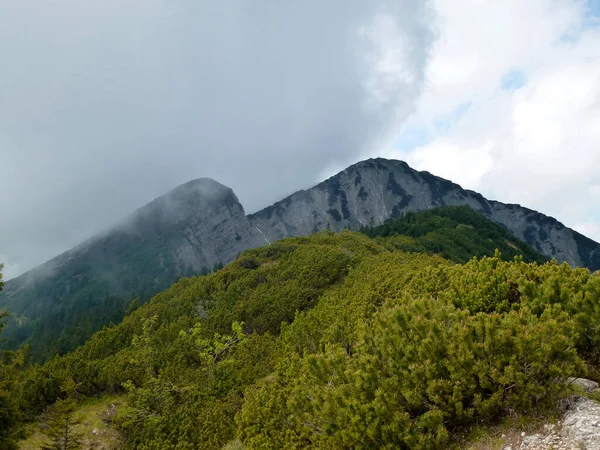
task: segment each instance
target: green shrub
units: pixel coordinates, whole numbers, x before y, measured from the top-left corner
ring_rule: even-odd
[[[559,306],[550,306],[538,317],[526,308],[504,314],[471,314],[448,303],[428,298],[417,299],[401,296],[389,301],[370,323],[363,324],[362,339],[351,354],[339,346],[330,347],[324,352],[294,360],[279,371],[277,377],[250,391],[238,419],[239,435],[249,448],[279,448],[267,442],[306,448],[403,448],[420,449],[443,448],[452,430],[480,422],[488,422],[514,411],[526,411],[557,398],[562,391],[562,381],[584,369],[574,348],[575,324]]]

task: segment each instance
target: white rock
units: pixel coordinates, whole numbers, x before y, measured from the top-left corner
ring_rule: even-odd
[[[585,450],[600,450],[600,428],[595,424],[600,422],[600,404],[592,400],[579,397],[575,399],[575,407],[567,412],[564,417],[563,431],[568,436],[577,444]]]
[[[599,386],[597,382],[590,380],[582,378],[570,378],[567,380],[568,384],[569,384],[577,386],[581,388],[586,392],[591,392],[599,388]]]

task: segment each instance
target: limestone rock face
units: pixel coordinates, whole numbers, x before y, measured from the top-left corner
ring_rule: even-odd
[[[358,163],[310,189],[298,192],[248,217],[250,222],[264,233],[268,240],[273,241],[284,237],[307,235],[325,229],[340,230],[344,228],[357,229],[364,225],[377,225],[390,218],[398,217],[408,211],[419,211],[438,206],[468,206],[502,226],[514,235],[547,256],[577,267],[586,267],[592,270],[600,270],[600,244],[566,227],[555,219],[524,207],[487,200],[478,193],[463,189],[458,185],[428,173],[413,170],[405,162],[378,158]]]
[[[119,230],[143,237],[147,240],[150,235],[160,240],[166,238],[165,242],[170,249],[173,259],[180,271],[190,270],[197,271],[221,263],[225,264],[233,260],[241,251],[264,244],[264,240],[256,230],[250,226],[242,206],[231,189],[211,179],[205,178],[192,181],[178,187],[169,193],[160,197],[136,212],[133,219],[129,221]]]

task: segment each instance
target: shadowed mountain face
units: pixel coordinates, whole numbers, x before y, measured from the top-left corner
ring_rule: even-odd
[[[476,192],[463,189],[458,185],[425,172],[415,171],[402,161],[388,160],[378,158],[361,162],[354,165],[309,190],[300,191],[273,205],[249,216],[250,222],[261,230],[270,241],[289,236],[306,235],[325,229],[340,230],[344,228],[357,229],[364,225],[378,225],[390,218],[396,218],[408,211],[419,211],[439,206],[457,206],[466,205],[502,226],[512,234],[533,247],[545,256],[579,267],[586,267],[592,270],[600,270],[600,244],[566,227],[555,219],[518,205],[511,205],[488,200]]]
[[[354,165],[309,190],[300,191],[248,217],[232,190],[210,179],[200,179],[182,185],[138,210],[129,219],[31,271],[6,283],[4,292],[0,296],[0,309],[7,307],[12,315],[4,334],[8,339],[4,346],[15,347],[32,338],[32,353],[39,359],[67,351],[84,342],[95,330],[112,321],[120,321],[134,295],[145,299],[173,283],[178,277],[207,272],[217,265],[230,262],[243,250],[260,246],[284,237],[308,235],[321,230],[359,229],[364,226],[377,225],[410,211],[420,211],[439,206],[468,206],[496,223],[546,256],[571,265],[600,270],[600,245],[563,225],[554,219],[520,206],[490,201],[449,181],[411,169],[405,162],[372,158]]]

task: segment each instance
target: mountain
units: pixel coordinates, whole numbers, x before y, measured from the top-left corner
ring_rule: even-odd
[[[85,242],[35,269],[7,282],[0,300],[0,308],[8,307],[13,316],[5,331],[8,341],[5,345],[13,347],[19,345],[32,336],[32,352],[37,359],[57,352],[62,353],[82,344],[93,331],[112,321],[119,322],[135,295],[143,301],[171,285],[178,277],[210,272],[215,268],[234,259],[244,249],[261,245],[265,241],[256,230],[250,227],[243,208],[232,190],[211,179],[199,179],[180,186],[136,211],[130,217],[108,231]]]
[[[232,190],[211,179],[201,179],[189,182],[158,198],[134,213],[131,217],[104,233],[89,240],[31,271],[7,282],[0,299],[0,309],[8,307],[12,316],[3,334],[8,338],[5,347],[16,347],[31,339],[31,349],[35,359],[44,359],[56,353],[64,353],[83,343],[94,331],[111,322],[116,323],[128,312],[181,277],[206,273],[233,260],[244,250],[261,246],[288,236],[306,236],[321,230],[359,229],[365,226],[374,226],[407,213],[443,206],[467,206],[501,226],[519,240],[526,242],[546,257],[568,262],[572,266],[600,270],[600,245],[561,224],[557,220],[518,205],[509,205],[487,200],[479,194],[428,173],[415,171],[404,162],[377,158],[358,163],[310,189],[300,191],[248,217]],[[463,250],[463,255],[470,256],[471,249]],[[436,248],[419,247],[429,252]],[[446,238],[453,232],[446,230]]]
[[[328,228],[333,230],[356,229],[366,225],[377,225],[388,219],[399,217],[409,211],[418,211],[440,206],[467,206],[502,226],[512,234],[548,257],[575,267],[585,267],[591,270],[600,270],[600,244],[565,226],[555,219],[519,205],[507,204],[486,199],[478,193],[463,189],[459,185],[433,175],[426,171],[420,172],[409,167],[405,162],[378,158],[358,163],[310,189],[297,192],[277,203],[249,216],[250,222],[261,230],[270,242],[289,236],[307,235]]]

